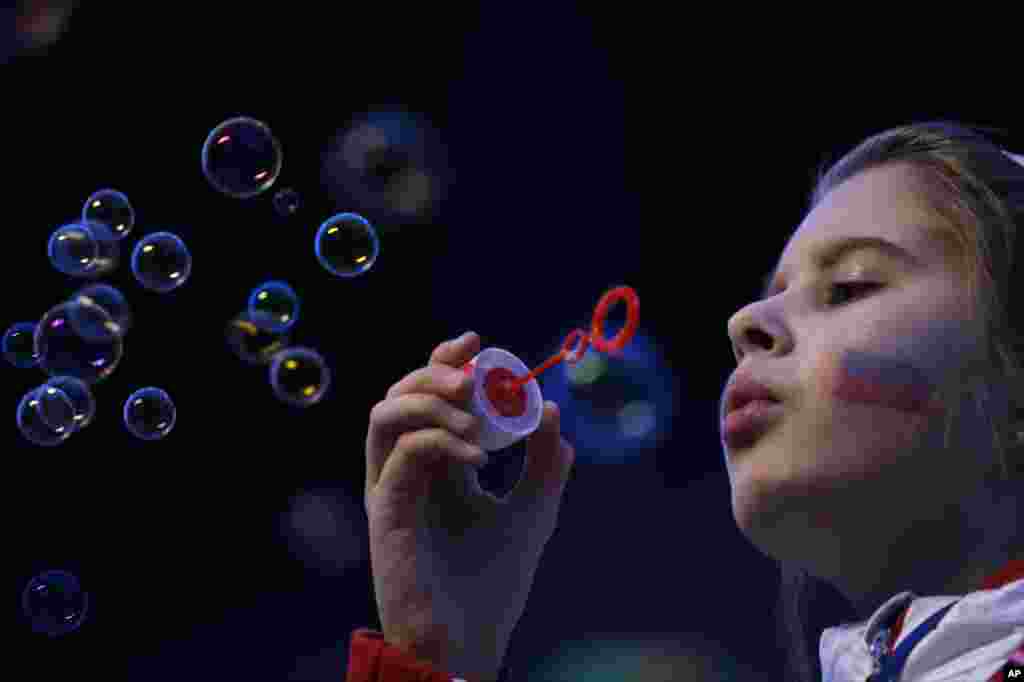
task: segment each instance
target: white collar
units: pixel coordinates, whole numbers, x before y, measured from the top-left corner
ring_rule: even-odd
[[[888,600],[866,621],[841,625],[826,629],[822,634],[819,653],[824,682],[864,682],[872,672],[873,660],[870,651],[870,643],[886,623],[909,605],[897,646],[924,621],[945,607],[959,600],[931,632],[918,642],[907,659],[900,679],[918,682],[985,682],[1004,667],[1010,656],[1024,645],[1024,579],[1019,579],[996,589],[975,591],[965,596],[917,597],[913,592],[902,592]]]

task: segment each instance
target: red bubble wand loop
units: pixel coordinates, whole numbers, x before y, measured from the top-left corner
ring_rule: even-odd
[[[635,290],[627,286],[618,286],[606,292],[596,306],[589,334],[577,328],[569,334],[558,353],[524,376],[517,377],[508,370],[492,371],[485,381],[487,394],[493,404],[506,406],[511,414],[520,414],[525,401],[523,385],[564,360],[574,367],[584,355],[591,344],[599,351],[615,356],[620,356],[622,350],[635,334],[639,324],[639,299]],[[612,340],[604,339],[605,319],[612,306],[621,299],[627,306],[626,324]],[[578,336],[578,349],[571,350]]]

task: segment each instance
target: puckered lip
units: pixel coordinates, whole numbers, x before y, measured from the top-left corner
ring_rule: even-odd
[[[762,400],[773,402],[782,402],[781,393],[772,388],[766,383],[746,373],[736,373],[727,390],[723,408],[722,418],[734,411],[743,407],[753,401]]]

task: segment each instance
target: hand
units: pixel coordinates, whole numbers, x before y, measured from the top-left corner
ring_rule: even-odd
[[[527,438],[524,473],[507,497],[499,498],[480,487],[477,468],[486,463],[486,454],[472,443],[480,432],[479,419],[468,412],[473,382],[460,368],[479,351],[480,337],[472,333],[436,347],[427,366],[413,371],[391,387],[384,400],[372,408],[366,446],[367,468],[365,493],[374,588],[385,639],[449,673],[480,680],[496,680],[514,627],[522,615],[542,552],[555,529],[564,488],[574,460],[574,450],[560,435],[558,410],[553,402],[546,402],[540,428]]]

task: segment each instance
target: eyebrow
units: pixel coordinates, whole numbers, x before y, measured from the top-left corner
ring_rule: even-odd
[[[879,237],[863,236],[839,238],[826,243],[818,248],[812,259],[819,270],[833,266],[841,260],[847,253],[862,249],[873,249],[903,262],[913,267],[922,267],[921,261],[906,249],[892,242]],[[759,300],[764,300],[771,295],[778,272],[777,268],[764,277]]]

